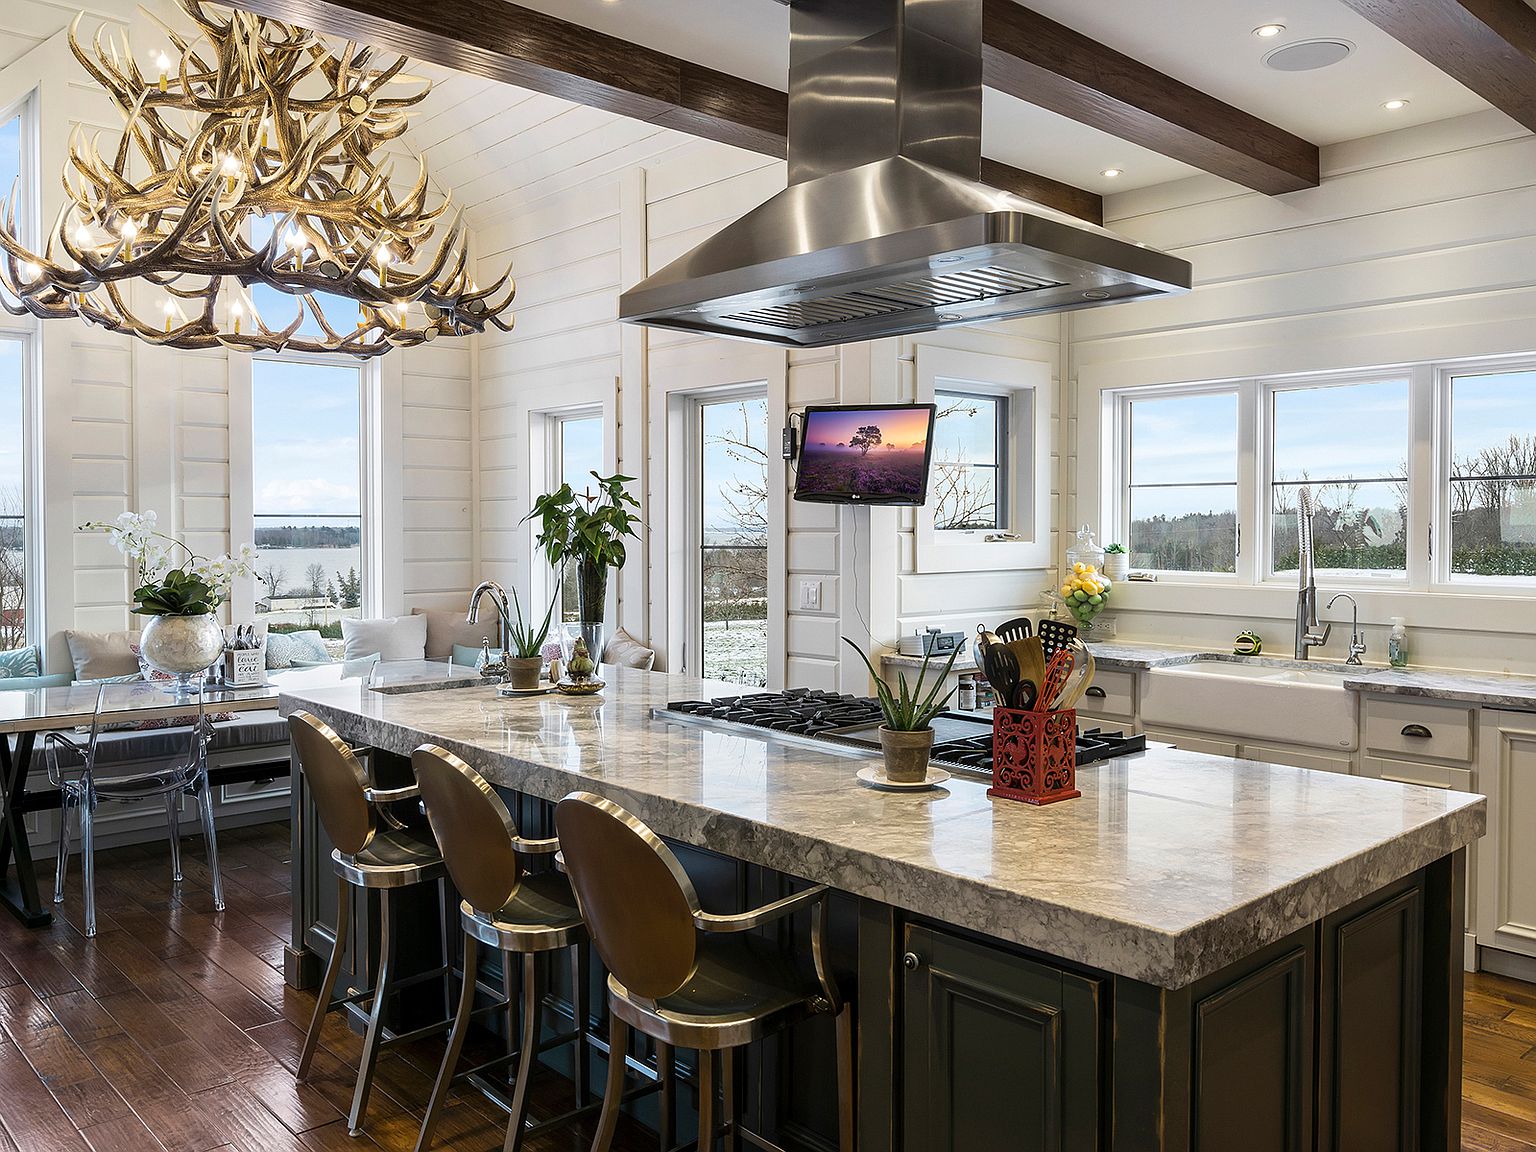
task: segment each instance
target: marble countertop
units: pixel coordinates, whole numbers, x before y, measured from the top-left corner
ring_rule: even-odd
[[[1455,701],[1483,706],[1536,711],[1536,677],[1505,674],[1411,669],[1388,669],[1346,678],[1343,683],[1347,689]]]
[[[429,740],[456,752],[498,785],[551,800],[583,788],[621,802],[663,836],[781,871],[1063,958],[1165,987],[1181,987],[1477,839],[1485,828],[1485,800],[1468,794],[1215,757],[1161,747],[1079,771],[1081,798],[1040,808],[987,797],[985,782],[955,777],[940,789],[920,794],[886,794],[856,783],[862,753],[776,742],[769,733],[716,731],[651,717],[668,700],[705,698],[731,691],[728,686],[659,673],[603,668],[609,688],[598,698],[499,698],[491,687],[385,695],[359,683],[284,691],[280,710],[309,709],[353,739],[403,754]]]

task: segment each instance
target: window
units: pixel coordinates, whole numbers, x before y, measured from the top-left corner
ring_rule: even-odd
[[[1451,578],[1536,578],[1536,370],[1457,375],[1450,376],[1448,519]]]
[[[1238,395],[1234,390],[1139,397],[1130,393],[1123,406],[1126,481],[1121,521],[1129,527],[1127,543],[1133,568],[1204,573],[1234,573],[1238,547]]]
[[[756,397],[701,401],[698,405],[700,448],[697,474],[699,559],[696,583],[702,676],[756,686],[767,685],[767,598],[768,458],[767,399]]]
[[[29,560],[26,475],[28,464],[26,381],[27,375],[27,342],[21,338],[0,336],[0,651],[26,646],[29,635],[27,624]]]
[[[1008,403],[1006,397],[935,390],[936,407],[930,499],[934,504],[934,527],[936,531],[999,530],[1008,524],[1006,461],[1008,440]]]
[[[340,639],[340,616],[361,616],[367,594],[363,546],[361,430],[363,367],[284,359],[257,358],[252,361],[252,508],[257,552],[258,610],[265,610],[270,630],[320,629],[331,640]]]
[[[604,474],[603,437],[603,420],[600,412],[558,415],[551,419],[553,457],[551,491],[562,483],[568,483],[578,493],[595,489],[592,473]],[[567,621],[580,620],[576,564],[566,564],[561,588],[561,618]],[[541,600],[539,616],[547,605],[547,600]]]
[[[1409,418],[1409,379],[1399,378],[1346,384],[1276,388],[1271,392],[1272,462],[1270,484],[1271,572],[1296,572],[1299,559],[1297,512],[1298,489],[1310,487],[1315,511],[1313,530],[1316,569],[1320,572],[1368,572],[1377,576],[1404,577],[1407,565]]]

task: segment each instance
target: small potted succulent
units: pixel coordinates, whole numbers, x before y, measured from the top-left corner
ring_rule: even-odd
[[[515,620],[508,618],[504,620],[507,649],[504,655],[507,681],[511,688],[517,690],[533,690],[538,688],[544,664],[542,650],[549,633],[559,593],[552,600],[541,623],[536,626],[524,619],[515,586],[512,597]]]
[[[1119,581],[1126,578],[1129,568],[1129,555],[1125,546],[1118,543],[1111,543],[1105,547],[1103,574],[1112,581]]]
[[[932,655],[925,656],[915,686],[909,687],[905,674],[898,674],[899,689],[894,694],[876,672],[867,655],[853,640],[844,636],[844,641],[859,654],[875,683],[884,722],[879,731],[887,779],[892,783],[919,783],[925,779],[935,734],[930,726],[932,719],[946,707],[955,689],[940,695],[959,650],[952,651],[932,687],[924,697],[923,690]]]

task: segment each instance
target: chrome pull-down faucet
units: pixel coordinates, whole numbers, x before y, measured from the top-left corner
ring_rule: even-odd
[[[506,636],[505,631],[509,617],[509,604],[506,592],[498,582],[486,580],[480,583],[472,592],[466,617],[466,623],[474,624],[478,623],[480,601],[486,594],[490,595],[497,610],[497,637],[498,645],[504,652],[506,648]]]
[[[1315,630],[1319,625],[1315,579],[1312,530],[1313,507],[1310,489],[1303,487],[1298,489],[1298,500],[1299,586],[1295,630],[1295,659],[1308,660],[1310,647],[1325,645],[1331,631],[1331,624],[1325,625],[1320,635]]]
[[[1340,592],[1331,597],[1326,606],[1330,611],[1335,602],[1341,598],[1346,599],[1350,602],[1352,611],[1350,640],[1348,646],[1347,664],[1357,666],[1362,664],[1361,655],[1366,651],[1367,647],[1359,630],[1358,623],[1358,607],[1354,597],[1346,592]]]

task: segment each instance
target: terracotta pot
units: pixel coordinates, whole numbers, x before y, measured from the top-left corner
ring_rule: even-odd
[[[918,731],[901,731],[882,726],[878,729],[884,758],[886,775],[892,783],[917,783],[925,779],[935,734],[931,728]]]
[[[521,690],[538,688],[543,667],[542,657],[522,658],[510,658],[506,660],[506,681],[512,688]]]

